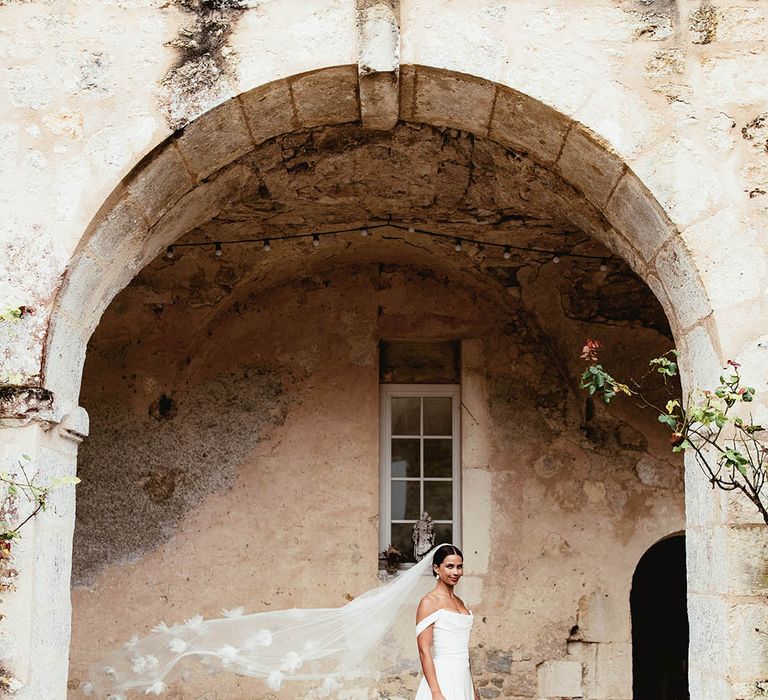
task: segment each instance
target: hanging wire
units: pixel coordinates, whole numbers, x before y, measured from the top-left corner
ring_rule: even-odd
[[[265,252],[269,252],[275,242],[309,239],[314,247],[318,247],[322,237],[341,235],[358,231],[363,237],[369,237],[373,231],[385,228],[392,228],[404,231],[410,234],[451,241],[456,252],[461,252],[468,243],[483,248],[495,248],[501,250],[504,259],[510,259],[513,250],[550,256],[553,263],[560,263],[562,258],[586,259],[599,261],[601,272],[607,268],[607,260],[605,255],[593,255],[525,246],[519,246],[509,243],[499,243],[466,236],[457,236],[452,233],[446,233],[390,222],[376,223],[361,227],[344,228],[321,232],[299,233],[265,237],[236,239],[221,241],[199,241],[175,243],[166,249],[166,257],[173,260],[175,250],[179,248],[213,247],[216,255],[221,256],[222,246],[260,244]]]

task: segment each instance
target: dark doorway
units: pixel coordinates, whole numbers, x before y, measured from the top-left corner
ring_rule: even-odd
[[[633,700],[688,700],[687,658],[689,637],[686,596],[685,535],[677,535],[656,543],[643,555],[634,573],[630,598],[632,626],[633,666]]]

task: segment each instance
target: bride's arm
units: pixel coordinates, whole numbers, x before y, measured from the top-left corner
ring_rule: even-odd
[[[433,639],[433,625],[430,625],[417,636],[417,642],[420,661],[424,677],[431,691],[433,700],[444,700],[437,678],[434,662],[431,652],[431,648]],[[417,612],[417,624],[426,617],[433,612],[423,600],[419,606]]]

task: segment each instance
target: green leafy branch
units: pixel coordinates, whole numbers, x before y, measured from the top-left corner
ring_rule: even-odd
[[[64,485],[81,483],[77,476],[64,476],[53,479],[49,484],[42,486],[35,483],[35,476],[30,477],[24,463],[30,460],[29,455],[22,455],[22,461],[17,462],[21,474],[11,474],[7,472],[0,472],[0,484],[4,487],[5,495],[0,506],[0,544],[6,555],[10,550],[10,543],[21,537],[21,528],[34,518],[40,511],[45,511],[51,492]],[[25,498],[27,502],[33,504],[32,509],[24,519],[17,523],[12,522],[18,511],[18,502],[19,498]]]
[[[658,415],[658,421],[671,431],[671,443],[673,452],[691,451],[697,463],[713,487],[728,491],[741,491],[755,506],[768,525],[768,502],[764,489],[768,475],[768,445],[764,440],[765,429],[749,416],[743,416],[743,405],[754,402],[755,389],[742,384],[738,363],[729,360],[724,374],[719,377],[719,384],[712,390],[697,390],[691,393],[684,405],[680,399],[673,398],[661,409],[645,398],[643,391],[645,382],[651,374],[661,375],[665,383],[678,374],[677,352],[672,350],[650,361],[648,373],[638,382],[633,381],[634,389],[617,381],[603,369],[598,357],[599,341],[588,340],[580,356],[589,363],[581,379],[580,387],[591,396],[600,398],[608,405],[619,393],[640,398],[645,406],[654,409]]]

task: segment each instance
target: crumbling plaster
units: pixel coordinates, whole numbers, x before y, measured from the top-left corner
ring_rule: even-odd
[[[245,603],[248,609],[298,605],[338,605],[375,582],[378,508],[378,338],[462,338],[463,464],[464,541],[469,571],[461,590],[480,622],[473,640],[473,663],[483,697],[534,697],[539,682],[562,688],[539,667],[554,660],[575,664],[567,641],[577,624],[583,644],[601,644],[602,659],[585,660],[585,669],[604,678],[584,696],[603,699],[613,686],[629,694],[626,648],[629,642],[628,591],[634,564],[654,541],[683,527],[681,471],[669,458],[663,435],[653,418],[630,411],[629,422],[601,410],[586,420],[580,395],[563,377],[577,368],[576,351],[583,333],[633,339],[615,355],[616,365],[631,372],[638,347],[654,354],[669,345],[666,336],[637,322],[571,319],[562,312],[566,297],[580,294],[568,275],[556,282],[557,265],[528,263],[524,282],[512,289],[492,274],[479,275],[468,260],[438,271],[432,250],[414,246],[408,264],[365,262],[365,256],[383,258],[393,243],[376,235],[362,248],[327,258],[315,250],[287,282],[219,275],[229,265],[253,264],[247,253],[219,259],[203,251],[188,251],[170,265],[161,255],[112,302],[90,344],[81,400],[92,416],[92,435],[80,458],[85,487],[79,491],[70,687],[74,698],[85,669],[101,652],[158,619],[179,619]],[[215,692],[242,695],[262,693],[259,682],[219,676]],[[538,300],[540,318],[559,325],[558,349],[552,347],[523,301],[528,295]],[[406,673],[379,690],[400,696],[413,692],[415,677]],[[183,695],[201,695],[214,686],[198,678],[177,689]],[[646,287],[641,289],[659,324],[664,317]],[[215,290],[217,278],[230,284],[201,303],[200,292]],[[562,266],[573,273],[582,263],[571,259]],[[157,396],[166,396],[164,416],[158,413]],[[581,273],[595,279],[605,274],[597,268]],[[410,639],[402,653],[414,656]],[[174,478],[157,480],[158,469]],[[649,483],[644,468],[659,480]],[[596,522],[604,536],[593,537]],[[131,499],[113,497],[130,490]],[[484,445],[482,457],[471,445]]]

